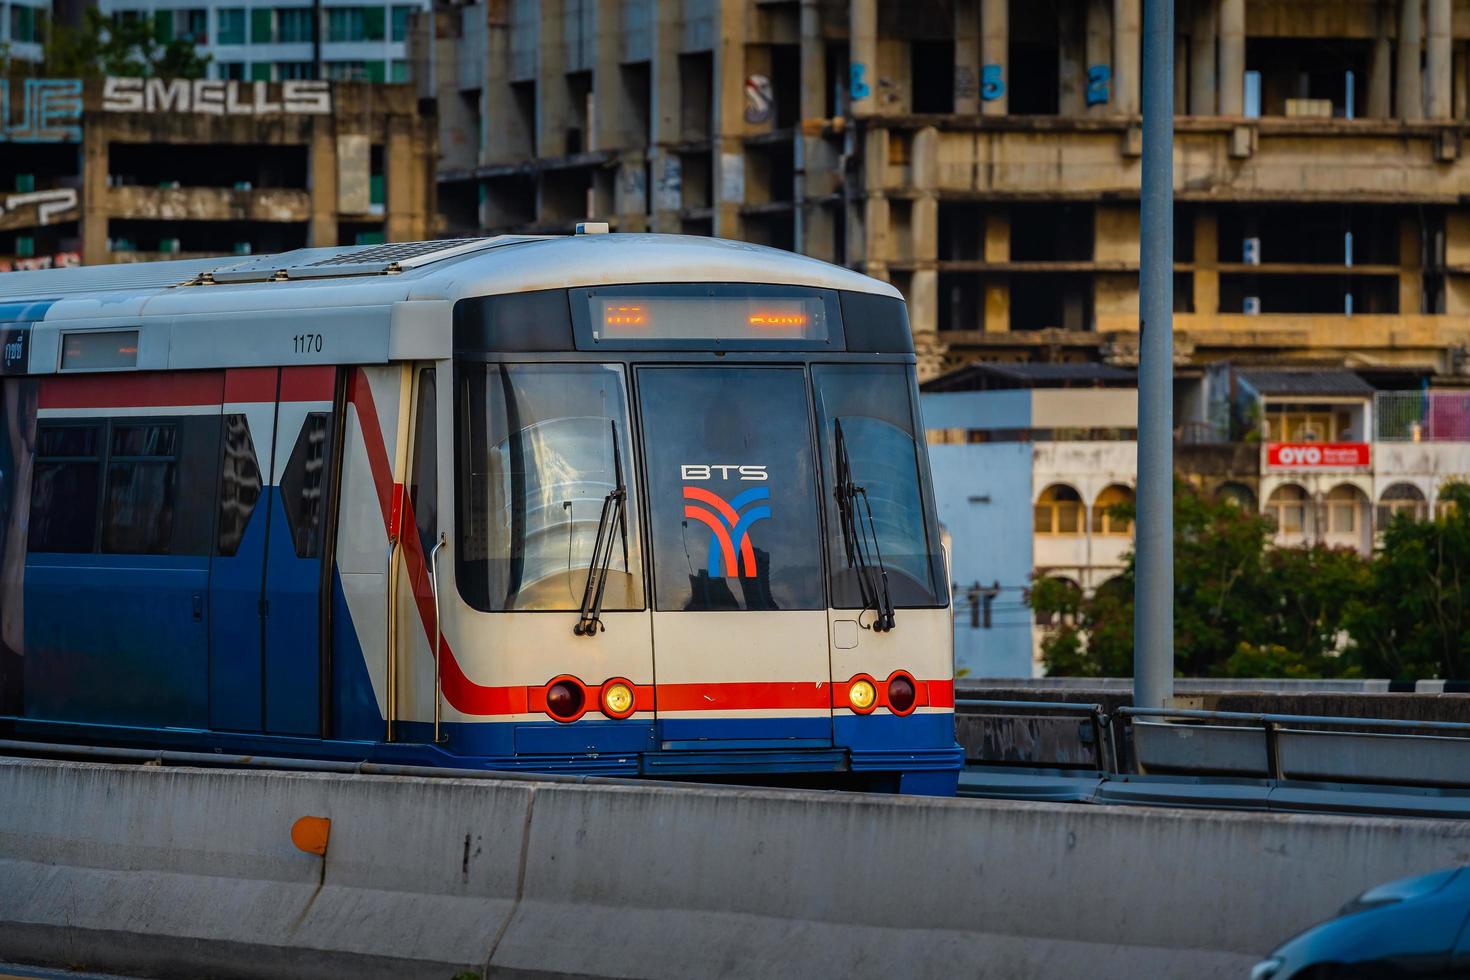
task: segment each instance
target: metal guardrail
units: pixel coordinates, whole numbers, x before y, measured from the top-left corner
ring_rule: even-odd
[[[1092,727],[1100,766],[1087,780],[1076,766],[1059,765],[1054,758],[987,760],[971,765],[961,779],[961,795],[1002,798],[1065,799],[1081,802],[1217,807],[1308,812],[1351,812],[1463,818],[1470,814],[1470,723],[1275,713],[1121,707],[1109,714],[1098,705],[960,698],[956,705],[973,714],[1026,718],[1038,710],[1084,716]]]

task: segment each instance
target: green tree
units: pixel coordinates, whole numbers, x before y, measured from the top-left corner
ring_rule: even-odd
[[[1371,584],[1349,608],[1347,622],[1355,642],[1354,658],[1365,675],[1394,678],[1464,678],[1470,675],[1470,485],[1459,483],[1445,488],[1440,495],[1451,504],[1434,520],[1417,520],[1400,513],[1388,526],[1371,565]]]
[[[159,40],[152,20],[142,17],[110,19],[93,6],[84,10],[83,23],[75,28],[58,24],[49,24],[45,36],[43,72],[48,76],[86,79],[112,76],[201,78],[205,73],[211,57],[200,55],[192,42],[180,39]]]
[[[1231,501],[1207,496],[1176,480],[1174,504],[1175,541],[1175,671],[1187,676],[1318,676],[1339,674],[1353,666],[1339,656],[1347,607],[1367,585],[1367,564],[1355,551],[1322,547],[1279,549],[1269,546],[1275,528],[1269,518],[1243,509]],[[1034,610],[1055,624],[1041,645],[1048,674],[1068,676],[1128,676],[1133,670],[1134,554],[1128,553],[1124,572],[1086,597],[1064,583],[1038,578],[1028,594]]]

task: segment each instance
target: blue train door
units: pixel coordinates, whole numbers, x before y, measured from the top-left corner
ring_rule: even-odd
[[[321,635],[322,586],[331,482],[335,369],[330,367],[230,370],[226,375],[218,541],[211,577],[210,721],[213,729],[310,736],[321,735],[324,662]]]

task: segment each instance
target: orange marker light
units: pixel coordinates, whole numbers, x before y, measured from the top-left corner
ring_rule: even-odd
[[[327,849],[331,822],[330,818],[315,816],[303,816],[293,823],[290,834],[293,844],[303,852],[324,856]]]

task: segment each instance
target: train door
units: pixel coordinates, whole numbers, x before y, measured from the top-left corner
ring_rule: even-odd
[[[741,367],[643,367],[638,374],[654,568],[654,657],[657,680],[656,710],[660,744],[671,749],[708,747],[733,740],[751,748],[831,745],[830,662],[816,477],[805,372],[801,367]]]
[[[210,725],[217,729],[299,735],[320,735],[322,690],[321,591],[328,520],[335,369],[328,367],[230,370],[226,375],[219,526],[211,586]]]

